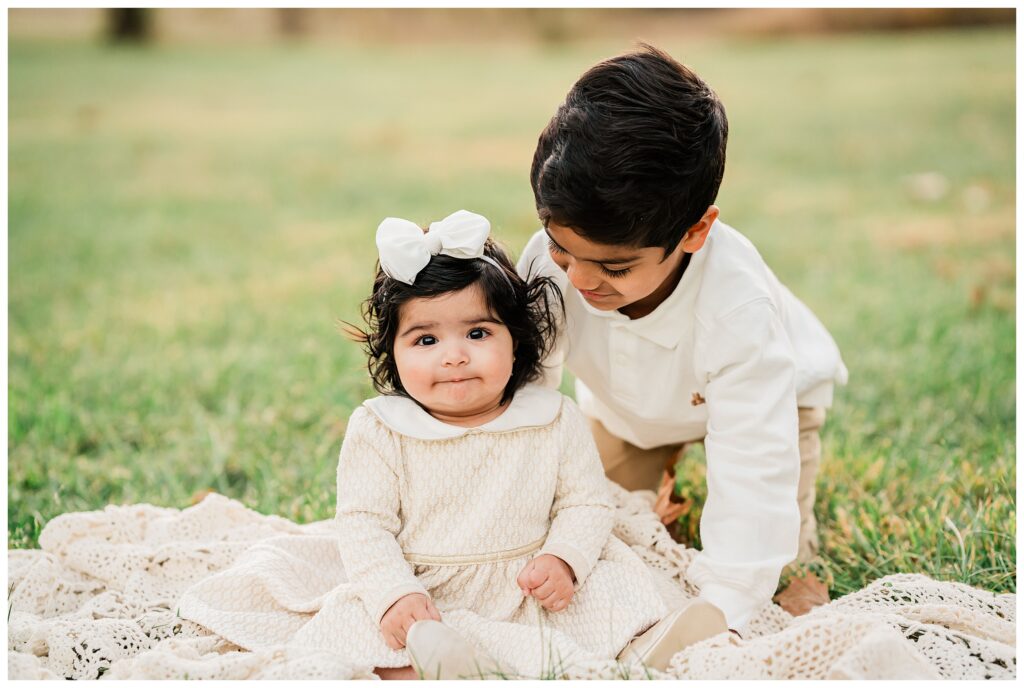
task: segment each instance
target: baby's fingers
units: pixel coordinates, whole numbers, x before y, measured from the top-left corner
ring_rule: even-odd
[[[550,573],[546,568],[534,566],[526,576],[526,581],[527,587],[536,592],[534,589],[550,580]]]
[[[564,606],[564,600],[561,598],[554,595],[541,602],[542,607],[549,611],[553,612],[561,610]]]
[[[567,607],[568,601],[565,597],[559,594],[553,594],[540,603],[547,610],[553,612],[561,611]]]
[[[540,601],[543,602],[550,599],[555,599],[551,596],[556,593],[557,587],[554,581],[549,577],[543,584],[533,589],[531,594]]]
[[[524,596],[530,594],[530,589],[531,587],[528,581],[535,565],[532,560],[526,564],[517,577],[516,581]]]
[[[421,620],[426,620],[435,618],[436,610],[429,600],[424,600],[423,605],[410,610],[409,616],[407,620],[403,625],[406,631],[414,622]]]
[[[432,600],[428,599],[427,604],[427,609],[429,616],[429,618],[438,621],[442,620],[439,612]]]
[[[394,634],[390,632],[386,631],[382,631],[382,635],[385,643],[390,649],[395,650],[399,650],[403,647],[398,641]]]
[[[415,621],[411,616],[403,623],[404,624],[393,632],[398,645],[398,650],[406,646],[406,637],[408,629]]]
[[[562,611],[568,607],[574,595],[574,592],[571,587],[566,590],[560,590],[554,593],[541,603],[544,608],[553,612]]]

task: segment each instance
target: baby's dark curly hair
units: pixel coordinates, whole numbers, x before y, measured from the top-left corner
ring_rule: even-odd
[[[368,357],[368,368],[374,388],[381,394],[409,396],[402,383],[394,357],[394,343],[398,332],[400,311],[403,304],[415,298],[431,298],[479,285],[491,314],[509,329],[513,342],[513,370],[500,403],[506,403],[527,383],[539,380],[543,373],[543,362],[553,347],[557,328],[564,306],[560,292],[551,277],[537,276],[526,282],[518,275],[507,253],[489,238],[484,245],[484,254],[496,262],[500,268],[480,259],[465,259],[436,254],[416,277],[413,286],[386,276],[378,262],[372,295],[362,303],[362,313],[368,329],[349,327],[350,334],[363,345]]]

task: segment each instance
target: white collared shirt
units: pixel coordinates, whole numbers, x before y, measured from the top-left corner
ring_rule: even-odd
[[[830,407],[834,383],[845,383],[848,374],[833,339],[809,309],[778,281],[751,243],[733,228],[716,220],[703,247],[695,253],[673,293],[651,313],[634,321],[617,311],[600,311],[588,305],[549,256],[547,235],[542,229],[532,237],[519,261],[519,271],[553,276],[565,300],[565,318],[556,349],[548,361],[547,385],[558,385],[563,364],[577,377],[576,396],[583,413],[598,420],[613,434],[639,447],[649,448],[705,438],[708,495],[701,519],[702,551],[688,573],[706,597],[723,609],[733,629],[744,625],[754,611],[772,596],[782,568],[796,556],[799,519],[796,492],[799,474],[797,406]]]

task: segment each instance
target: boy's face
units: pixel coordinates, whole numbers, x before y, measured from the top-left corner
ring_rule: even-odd
[[[631,318],[642,317],[652,311],[674,290],[687,249],[697,250],[703,242],[695,247],[684,239],[667,257],[660,247],[637,248],[595,243],[579,235],[572,229],[550,221],[546,228],[549,239],[549,251],[552,259],[567,275],[570,282],[591,306],[602,311],[619,310]]]

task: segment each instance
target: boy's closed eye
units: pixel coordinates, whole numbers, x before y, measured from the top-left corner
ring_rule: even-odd
[[[614,278],[622,277],[626,275],[631,271],[632,267],[611,268],[601,262],[591,261],[596,263],[603,274],[609,277]],[[566,250],[549,237],[548,244],[550,251],[560,254],[569,255]]]
[[[613,278],[626,276],[630,272],[631,268],[615,269],[610,269],[603,265],[599,264],[599,267],[603,274]]]
[[[548,243],[549,250],[561,254],[567,254],[568,252],[553,240],[549,238]]]

